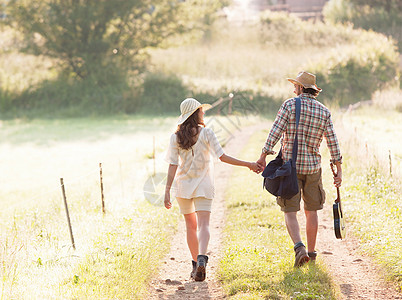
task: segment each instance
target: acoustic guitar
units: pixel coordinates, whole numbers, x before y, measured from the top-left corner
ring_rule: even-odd
[[[340,194],[339,187],[337,187],[337,198],[334,202],[333,206],[334,226],[335,235],[337,239],[341,239],[345,238],[346,234],[345,220],[344,219],[341,203],[341,199]],[[335,172],[334,166],[331,162],[331,169],[334,176],[336,177],[337,175]]]

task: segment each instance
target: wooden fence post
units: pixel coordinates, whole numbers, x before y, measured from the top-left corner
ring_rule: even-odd
[[[63,178],[60,178],[61,185],[64,202],[67,218],[69,228],[70,236],[72,244],[74,250],[76,249],[71,225],[70,219],[67,202],[65,191],[64,182],[63,183]]]
[[[392,159],[391,150],[389,150],[389,161],[390,175],[392,178]]]
[[[155,149],[156,145],[155,136],[153,138],[153,176],[155,176],[156,172],[156,168],[155,153],[156,152]]]
[[[234,96],[233,93],[230,93],[229,96],[229,100],[230,98],[229,102],[228,111],[228,115],[231,115],[232,113],[232,108],[233,100]]]
[[[104,199],[103,184],[103,180],[102,167],[102,163],[99,163],[100,173],[100,183],[101,195],[102,211],[104,215],[105,213],[105,203]]]

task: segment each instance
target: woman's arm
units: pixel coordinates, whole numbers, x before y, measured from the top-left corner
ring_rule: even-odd
[[[167,179],[166,185],[165,192],[164,204],[167,209],[170,209],[172,206],[170,199],[170,192],[171,186],[173,182],[178,166],[177,165],[169,164]]]
[[[257,163],[239,160],[235,158],[225,154],[223,154],[219,159],[223,162],[233,165],[239,166],[243,166],[247,167],[251,170],[257,173],[261,172],[262,171],[260,167]]]

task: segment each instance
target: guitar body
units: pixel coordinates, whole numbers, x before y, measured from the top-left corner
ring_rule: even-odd
[[[340,194],[339,189],[339,187],[337,187],[337,198],[334,202],[333,207],[334,227],[335,235],[337,239],[341,239],[345,238],[346,234],[346,229],[345,222],[342,210]],[[331,162],[331,169],[333,173],[334,177],[336,175],[333,164]]]
[[[342,208],[341,207],[340,202],[335,202],[333,205],[334,226],[335,235],[337,239],[341,239],[345,238],[346,234],[346,230],[345,223],[343,216]]]

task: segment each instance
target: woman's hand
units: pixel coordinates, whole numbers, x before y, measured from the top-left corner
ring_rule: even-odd
[[[172,206],[172,204],[170,200],[170,191],[165,191],[164,206],[168,209],[170,209]]]
[[[248,168],[258,174],[263,171],[263,168],[258,164],[254,162],[250,162],[248,166]]]

